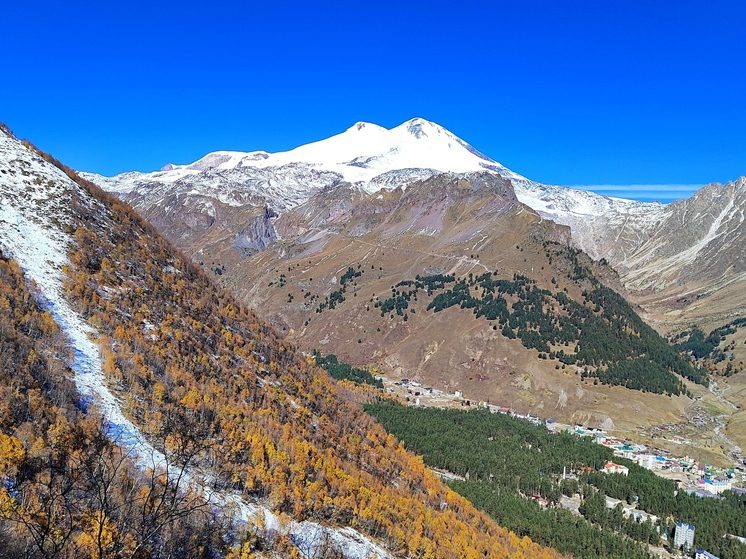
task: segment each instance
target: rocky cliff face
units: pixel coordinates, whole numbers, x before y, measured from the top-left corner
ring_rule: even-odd
[[[678,201],[669,205],[667,214],[648,234],[648,238],[643,242],[625,259],[618,262],[630,286],[637,289],[665,288],[672,284],[692,281],[721,282],[726,275],[737,279],[746,269],[746,254],[743,249],[746,245],[746,225],[743,220],[746,209],[746,176],[725,185],[715,184],[704,187],[688,199]]]
[[[264,250],[271,244],[277,240],[277,235],[273,223],[273,219],[277,217],[277,213],[268,207],[266,207],[263,214],[257,216],[247,224],[247,226],[238,233],[234,242],[234,247],[239,250],[242,254],[247,256],[256,252]]]

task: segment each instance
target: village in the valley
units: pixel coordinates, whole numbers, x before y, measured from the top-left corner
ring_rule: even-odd
[[[723,467],[700,462],[689,456],[677,457],[664,450],[613,436],[603,429],[559,423],[550,417],[542,418],[533,414],[523,414],[509,407],[466,399],[461,391],[450,393],[427,386],[408,378],[393,380],[381,377],[387,392],[414,406],[482,408],[539,425],[544,424],[551,433],[570,433],[580,437],[586,437],[596,443],[612,450],[614,456],[632,461],[662,477],[676,482],[679,490],[703,498],[719,498],[722,493],[728,490],[746,494],[746,461],[742,456],[735,457],[732,467]],[[632,504],[606,496],[606,506],[611,509],[621,505],[624,516],[642,522],[658,523],[658,517],[638,508],[636,503]],[[677,522],[672,544],[674,548],[693,543],[695,527],[683,522]],[[611,459],[600,469],[602,473],[628,475],[630,468]],[[578,495],[567,497],[563,495],[559,504],[574,514],[580,514],[581,499]],[[673,555],[662,547],[651,547],[651,551],[660,558],[687,557],[692,555]],[[695,550],[695,559],[719,559],[704,550]],[[449,472],[435,471],[444,480],[460,479]],[[581,472],[566,470],[562,475],[569,479],[576,479]],[[746,544],[746,538],[733,535],[732,537]]]

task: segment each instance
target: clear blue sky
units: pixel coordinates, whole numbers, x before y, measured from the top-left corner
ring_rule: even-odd
[[[150,170],[169,162],[189,162],[215,149],[280,150],[337,133],[360,119],[391,126],[417,115],[434,120],[517,172],[538,180],[558,184],[699,184],[746,175],[746,9],[741,2],[627,2],[623,1],[469,2],[214,2],[201,4],[150,2],[14,2],[3,5],[0,38],[0,120],[75,168],[110,174],[131,169]]]

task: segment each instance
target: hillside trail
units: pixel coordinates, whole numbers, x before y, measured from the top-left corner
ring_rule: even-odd
[[[363,245],[379,249],[397,252],[407,252],[443,259],[457,261],[447,273],[452,274],[463,265],[472,265],[466,272],[466,273],[475,267],[480,267],[486,272],[491,272],[491,270],[479,260],[465,255],[446,255],[434,252],[410,248],[406,248],[389,245],[382,243],[374,243],[357,238],[346,236],[352,242],[356,242]]]

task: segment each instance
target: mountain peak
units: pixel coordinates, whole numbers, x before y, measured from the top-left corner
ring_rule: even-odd
[[[406,121],[390,130],[391,131],[403,131],[417,139],[434,135],[445,133],[450,136],[456,137],[455,136],[436,123],[420,117],[416,117]]]
[[[346,182],[368,192],[407,186],[413,176],[424,178],[440,173],[462,173],[489,172],[512,180],[527,181],[524,177],[513,173],[499,163],[484,155],[440,125],[421,117],[415,117],[390,128],[359,120],[341,133],[285,151],[271,153],[262,151],[245,152],[215,151],[188,165],[170,165],[155,173],[130,173],[99,181],[109,189],[119,192],[131,191],[149,183],[190,185],[190,194],[208,192],[219,183],[218,175],[229,174],[237,184],[250,184],[262,196],[271,191],[276,206],[284,209],[298,205],[324,185]],[[259,186],[269,176],[278,173],[289,179],[274,185]]]
[[[385,131],[386,129],[374,123],[367,122],[363,121],[358,121],[346,130],[346,132],[367,132],[374,131],[376,132],[381,131]]]

